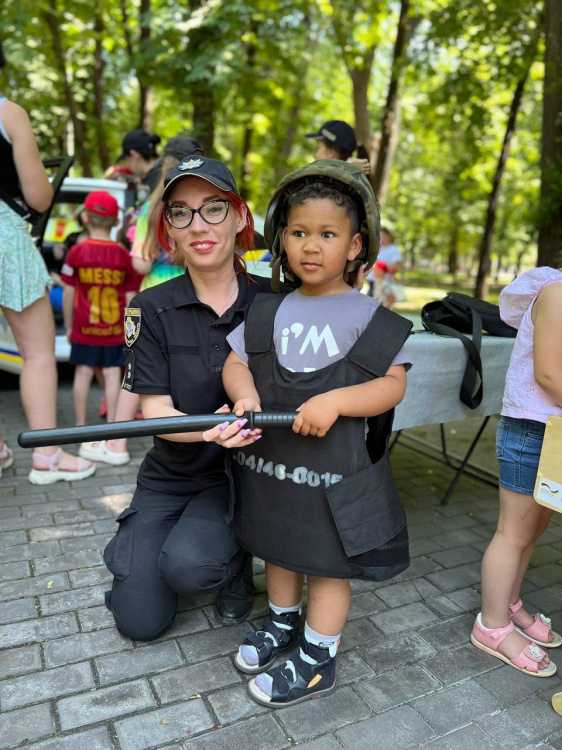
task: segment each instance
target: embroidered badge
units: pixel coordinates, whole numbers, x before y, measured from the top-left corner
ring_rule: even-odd
[[[122,388],[126,390],[131,391],[133,386],[134,378],[135,359],[135,355],[134,350],[125,350],[125,371],[122,384]]]
[[[138,337],[140,332],[141,324],[141,310],[138,308],[125,308],[124,315],[124,320],[125,342],[128,347],[131,347]]]
[[[203,160],[199,159],[190,159],[189,161],[185,161],[178,165],[178,170],[183,171],[199,168],[204,164]]]

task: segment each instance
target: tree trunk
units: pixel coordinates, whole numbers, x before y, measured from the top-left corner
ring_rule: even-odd
[[[480,299],[485,299],[488,292],[488,278],[491,267],[491,256],[494,228],[499,200],[500,186],[510,148],[511,141],[515,130],[517,116],[521,105],[524,89],[535,54],[529,54],[529,60],[521,78],[517,83],[512,102],[503,143],[494,177],[486,215],[485,227],[478,254],[478,267],[474,295]],[[532,51],[536,50],[536,43]]]
[[[361,66],[350,70],[349,71],[352,84],[354,115],[355,115],[355,130],[357,142],[363,145],[367,152],[371,156],[373,148],[373,140],[370,125],[370,114],[368,100],[368,89],[376,46],[369,47],[363,58]]]
[[[514,277],[515,279],[520,274],[523,258],[527,249],[528,248],[522,248],[517,254],[516,259],[516,263]]]
[[[254,131],[252,101],[255,90],[255,86],[248,86],[247,90],[250,92],[245,98],[246,125],[245,125],[242,143],[242,175],[240,187],[240,193],[242,198],[247,202],[249,198],[249,182],[251,174],[251,165],[249,159],[249,155],[251,148]],[[247,74],[250,79],[254,79],[256,74],[256,59],[257,47],[256,42],[259,32],[259,25],[256,19],[252,19],[250,26],[249,42],[246,49],[246,58]]]
[[[285,132],[285,138],[279,150],[279,159],[275,168],[275,177],[278,182],[287,172],[287,161],[292,149],[299,128],[298,124],[302,97],[300,90],[294,92],[293,103],[289,115],[288,123],[290,123]]]
[[[104,94],[104,86],[103,82],[105,67],[105,62],[103,57],[102,41],[105,31],[100,9],[96,7],[94,23],[95,46],[94,57],[94,73],[93,78],[94,100],[94,115],[97,145],[101,166],[104,171],[110,166],[111,162],[110,154],[105,129]]]
[[[408,252],[408,256],[409,260],[408,270],[414,270],[416,262],[417,240],[413,240],[410,244]]]
[[[541,205],[543,217],[538,237],[538,266],[562,267],[562,189],[560,179],[562,167],[562,6],[559,0],[545,0],[544,28],[546,33],[543,108],[541,175]]]
[[[287,173],[287,161],[290,155],[296,136],[300,129],[299,122],[299,118],[302,100],[302,94],[309,68],[308,61],[302,57],[299,69],[292,92],[292,103],[288,119],[288,126],[285,131],[285,138],[278,151],[279,156],[275,161],[274,173],[277,182]],[[303,38],[306,38],[309,46],[313,43],[309,38],[312,18],[308,12],[304,17],[302,26],[303,30]]]
[[[251,166],[248,157],[251,147],[254,129],[250,120],[244,129],[242,148],[242,176],[240,190],[240,195],[245,202],[248,202],[249,196],[249,181],[251,174]]]
[[[410,8],[410,0],[401,0],[400,13],[397,30],[390,81],[382,120],[381,133],[376,164],[371,176],[370,181],[381,206],[385,203],[392,153],[391,144],[395,128],[398,122],[399,84],[404,63],[408,40],[408,15]]]
[[[207,65],[207,76],[186,83],[187,92],[187,99],[191,102],[193,110],[192,121],[192,136],[200,142],[206,155],[212,157],[214,156],[214,141],[215,105],[213,91],[210,81],[214,73],[214,69],[211,65]],[[204,26],[191,29],[186,50],[187,59],[203,59],[204,53],[204,47],[209,41],[209,29]],[[188,6],[192,13],[206,4],[206,0],[188,0]]]
[[[139,60],[137,66],[137,77],[139,85],[139,127],[152,134],[154,126],[154,117],[152,93],[152,88],[150,82],[150,74],[144,58],[146,54],[151,35],[151,24],[150,20],[151,0],[140,0],[139,15],[139,26],[140,30],[139,43]]]
[[[451,230],[448,257],[448,272],[455,277],[458,270],[458,224],[456,221],[452,226]]]
[[[132,37],[129,25],[129,17],[127,5],[127,0],[120,0],[120,5],[122,20],[121,26],[123,31],[128,58],[131,65],[133,64],[134,56]]]
[[[66,105],[68,109],[73,132],[73,145],[75,154],[85,177],[92,176],[91,162],[86,143],[86,130],[84,121],[78,117],[78,112],[71,85],[67,75],[66,64],[66,56],[62,40],[56,0],[49,0],[48,9],[44,11],[43,16],[50,31],[55,59],[55,63],[63,85],[63,91]]]
[[[377,143],[373,138],[370,126],[370,113],[368,99],[368,88],[376,49],[376,45],[370,45],[365,52],[361,51],[350,51],[352,36],[350,27],[353,15],[343,15],[337,3],[331,0],[332,12],[332,25],[337,43],[340,48],[346,68],[351,80],[354,112],[355,118],[355,130],[357,142],[362,144],[368,153],[372,165],[376,157]]]

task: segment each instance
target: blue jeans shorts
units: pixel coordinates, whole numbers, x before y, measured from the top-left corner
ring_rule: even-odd
[[[502,416],[498,425],[496,439],[496,452],[499,462],[499,483],[502,487],[520,494],[533,495],[544,435],[545,427],[544,423],[531,420]]]

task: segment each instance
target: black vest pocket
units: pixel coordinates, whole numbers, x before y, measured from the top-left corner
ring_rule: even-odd
[[[356,556],[380,546],[394,537],[403,529],[406,523],[406,516],[394,483],[388,458],[386,454],[380,460],[357,473],[347,477],[326,489],[327,499],[345,552],[348,557]]]
[[[129,507],[118,516],[116,520],[119,524],[119,528],[115,536],[110,541],[106,547],[103,554],[106,565],[109,570],[114,576],[116,580],[121,581],[125,579],[130,573],[134,536],[135,516],[138,511],[136,508]]]

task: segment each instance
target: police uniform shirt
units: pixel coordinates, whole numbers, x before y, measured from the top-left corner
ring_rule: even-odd
[[[230,349],[225,337],[244,320],[245,311],[251,304],[256,294],[271,291],[269,279],[238,274],[239,292],[236,302],[220,316],[198,299],[190,277],[187,273],[144,291],[133,299],[125,312],[126,354],[126,369],[123,387],[140,395],[169,395],[175,408],[186,414],[210,414],[229,401],[222,384],[222,368]],[[155,437],[154,444],[140,468],[138,482],[149,489],[180,494],[191,494],[226,481],[224,470],[224,449],[214,443],[181,443]]]

